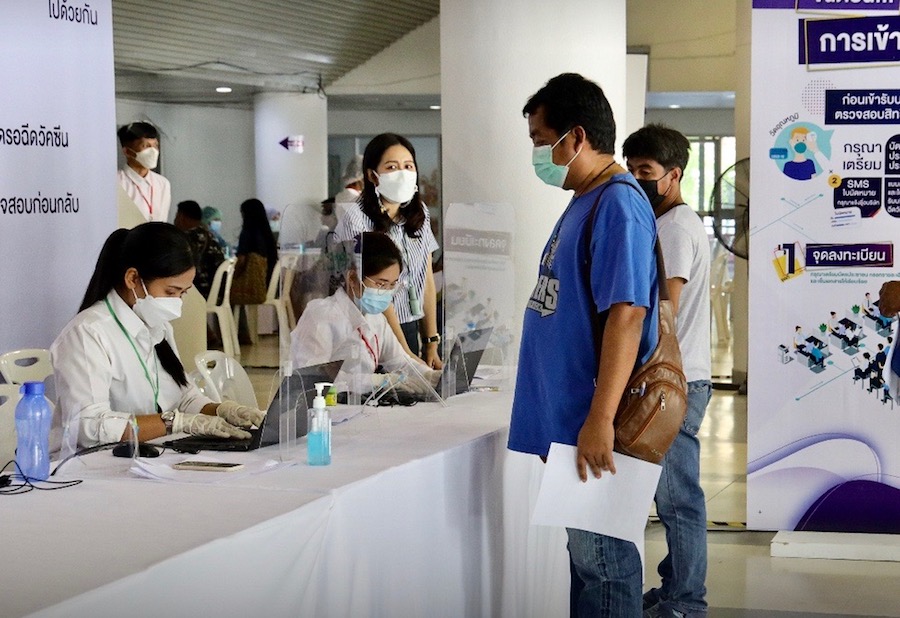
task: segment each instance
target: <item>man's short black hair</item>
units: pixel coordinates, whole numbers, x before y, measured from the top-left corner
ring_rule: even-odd
[[[676,130],[661,124],[649,124],[630,135],[623,144],[622,150],[624,158],[648,158],[657,162],[667,171],[677,167],[684,171],[688,163],[690,154],[690,143],[684,135]]]
[[[159,134],[156,128],[151,124],[144,122],[134,122],[123,126],[118,129],[117,135],[121,145],[126,146],[142,138],[151,139],[159,139]]]
[[[588,141],[595,152],[603,154],[614,154],[616,130],[612,109],[600,86],[576,73],[564,73],[551,79],[528,100],[522,111],[523,115],[532,115],[543,107],[544,123],[561,136],[576,126],[583,127]]]
[[[177,213],[191,220],[198,221],[202,221],[202,210],[198,202],[191,200],[178,202],[177,209]]]

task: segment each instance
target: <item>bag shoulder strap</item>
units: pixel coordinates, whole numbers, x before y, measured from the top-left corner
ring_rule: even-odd
[[[585,273],[585,279],[587,283],[587,287],[589,294],[591,290],[590,279],[592,260],[590,248],[590,244],[593,237],[593,227],[600,200],[606,189],[613,184],[624,184],[637,192],[637,188],[629,182],[621,180],[610,180],[603,187],[597,197],[589,215],[588,220],[587,230],[585,234],[585,246],[587,258]],[[670,300],[665,269],[664,260],[658,237],[655,240],[655,251],[657,266],[658,294],[660,300]]]

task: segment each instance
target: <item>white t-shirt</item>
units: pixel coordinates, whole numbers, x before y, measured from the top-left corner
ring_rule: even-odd
[[[115,318],[104,301],[100,301],[76,315],[64,328],[50,348],[51,360],[55,373],[57,396],[63,424],[79,422],[78,444],[85,447],[119,440],[132,414],[139,415],[154,414],[154,386],[158,375],[158,405],[163,412],[175,409],[187,413],[198,413],[212,400],[206,397],[189,381],[186,387],[180,386],[158,363],[155,346],[163,336],[178,355],[171,325],[166,324],[163,332],[154,337],[145,324],[119,296],[117,292],[112,291],[106,296]],[[116,321],[116,316],[128,334],[127,338]]]
[[[291,335],[291,356],[293,367],[297,368],[339,360],[345,360],[336,381],[348,384],[352,389],[367,392],[371,387],[372,381],[371,376],[379,364],[387,371],[397,371],[411,362],[382,314],[362,314],[354,302],[342,288],[329,297],[311,301],[305,309]]]
[[[156,221],[167,222],[171,203],[171,193],[170,182],[163,176],[150,170],[146,177],[142,177],[130,167],[127,166],[123,169],[118,170],[118,180],[125,191],[134,202],[147,221]]]
[[[681,291],[676,319],[676,333],[681,348],[684,372],[688,381],[711,380],[710,319],[710,254],[709,241],[701,219],[689,206],[682,204],[669,210],[657,220],[658,235],[664,257],[667,279],[681,278],[686,281]]]

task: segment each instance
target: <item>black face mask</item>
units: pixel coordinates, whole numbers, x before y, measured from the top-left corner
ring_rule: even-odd
[[[664,195],[660,195],[658,191],[658,183],[661,179],[635,179],[646,194],[650,203],[653,208],[657,207],[661,204],[665,197]]]

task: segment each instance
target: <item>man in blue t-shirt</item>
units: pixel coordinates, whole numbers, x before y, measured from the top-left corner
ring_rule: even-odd
[[[552,79],[528,100],[523,110],[534,147],[533,164],[539,179],[575,194],[556,225],[541,257],[537,283],[526,308],[508,448],[545,457],[552,441],[576,446],[578,474],[584,482],[589,474],[615,473],[613,420],[624,389],[635,367],[648,359],[657,343],[658,295],[654,248],[656,229],[652,207],[632,176],[614,161],[615,123],[610,105],[600,87],[576,74],[562,74]],[[582,530],[568,529],[571,576],[571,607],[574,616],[636,616],[642,611],[642,564],[634,543]]]

